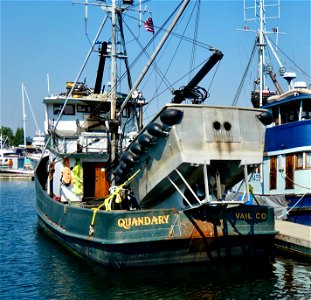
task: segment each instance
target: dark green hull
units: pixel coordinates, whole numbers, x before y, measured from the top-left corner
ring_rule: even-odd
[[[275,236],[273,208],[258,206],[236,206],[230,208],[224,205],[216,207],[206,206],[186,211],[178,211],[174,209],[160,209],[125,211],[98,211],[94,224],[94,232],[90,235],[90,227],[93,216],[93,209],[65,205],[49,197],[36,176],[36,208],[39,218],[39,224],[60,241],[73,250],[101,264],[118,267],[126,267],[209,261],[218,259],[251,256],[265,256],[269,254]]]

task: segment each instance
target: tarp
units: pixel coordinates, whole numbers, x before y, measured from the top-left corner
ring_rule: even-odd
[[[269,206],[274,208],[274,211],[276,219],[281,219],[286,220],[287,218],[287,211],[288,205],[286,200],[285,195],[256,195],[255,197],[259,205],[264,205]]]

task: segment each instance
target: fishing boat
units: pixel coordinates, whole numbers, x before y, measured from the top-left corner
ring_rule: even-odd
[[[251,95],[251,100],[254,107],[268,109],[273,117],[273,122],[266,127],[263,163],[254,174],[250,183],[253,187],[257,200],[274,207],[277,218],[300,224],[311,226],[311,85],[305,81],[297,80],[296,70],[310,82],[311,76],[296,64],[291,61],[283,62],[278,53],[282,53],[280,45],[275,44],[270,36],[275,35],[277,40],[281,33],[277,27],[269,31],[266,27],[265,19],[279,18],[279,14],[266,15],[274,5],[274,12],[280,12],[280,1],[276,0],[265,6],[264,1],[258,1],[256,5],[257,13],[255,18],[260,27],[257,31],[256,42],[254,46],[258,51],[258,76],[254,82],[254,89]],[[273,70],[273,61],[278,63],[279,71],[277,76]],[[246,31],[250,31],[248,25]],[[280,49],[277,53],[276,48]]]
[[[46,114],[45,129],[48,136],[47,147],[49,155],[41,159],[35,170],[36,198],[35,203],[39,224],[51,235],[72,250],[101,264],[120,268],[128,267],[201,262],[242,257],[260,257],[269,255],[276,232],[274,225],[274,209],[268,206],[246,205],[250,200],[248,176],[262,161],[262,144],[266,125],[273,121],[266,109],[216,106],[210,106],[203,104],[208,92],[198,85],[206,75],[223,57],[221,51],[212,48],[212,54],[188,83],[181,88],[173,91],[164,106],[144,126],[143,121],[143,110],[147,102],[139,88],[142,81],[166,41],[173,33],[176,24],[189,5],[189,0],[180,2],[173,15],[171,25],[166,28],[159,44],[139,75],[135,83],[131,81],[123,23],[127,13],[138,8],[134,1],[114,1],[94,2],[95,7],[101,7],[111,19],[111,39],[102,41],[100,37],[107,18],[103,22],[94,39],[85,61],[74,82],[66,82],[66,91],[57,95],[49,96],[44,99]],[[99,59],[95,87],[91,88],[80,78],[88,59],[96,44],[101,45],[97,52]],[[117,74],[119,60],[124,63],[127,87],[126,92],[121,92],[121,79],[125,77]],[[246,196],[238,200],[231,192],[231,188],[242,180],[241,188]],[[109,83],[103,87],[102,82],[106,60],[111,62]],[[154,34],[155,28],[152,19],[148,18],[144,23],[147,31]],[[85,5],[86,9],[92,5],[89,0]]]

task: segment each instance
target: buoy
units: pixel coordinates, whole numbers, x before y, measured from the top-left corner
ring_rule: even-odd
[[[273,117],[271,113],[269,111],[265,111],[265,112],[260,113],[262,114],[257,115],[258,119],[260,120],[262,124],[266,125],[270,125],[273,121]]]
[[[138,138],[138,142],[143,148],[144,146],[144,148],[149,146],[150,145],[152,141],[151,137],[145,134],[141,134],[141,136],[140,134]]]
[[[118,167],[122,170],[124,170],[128,167],[126,163],[122,160],[121,160]]]
[[[152,135],[153,136],[157,137],[161,137],[167,134],[166,133],[165,131],[164,131],[162,126],[156,123],[152,123],[148,125],[147,129],[148,133]]]
[[[160,119],[165,125],[170,126],[177,124],[181,122],[183,116],[183,112],[179,110],[175,109],[167,109],[163,111],[160,116]]]
[[[130,150],[135,154],[138,155],[142,155],[144,152],[143,148],[139,143],[135,143],[130,146]]]
[[[123,170],[121,170],[118,166],[115,170],[115,174],[120,177],[123,175]]]
[[[12,159],[9,159],[8,162],[8,166],[11,167],[13,166],[13,162]]]
[[[127,151],[123,153],[121,157],[121,161],[122,159],[127,165],[134,164],[136,161],[135,156],[131,153],[128,151]]]

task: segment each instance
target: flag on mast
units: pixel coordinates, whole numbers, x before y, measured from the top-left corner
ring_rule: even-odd
[[[152,18],[148,18],[144,23],[144,24],[146,31],[154,33],[154,27]]]

